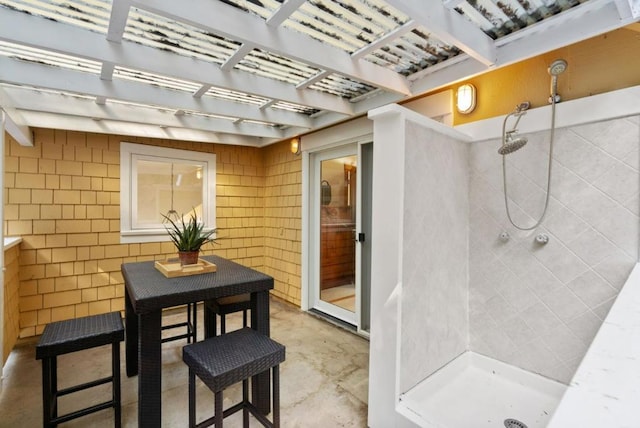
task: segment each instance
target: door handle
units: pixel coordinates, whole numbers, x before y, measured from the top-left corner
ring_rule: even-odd
[[[363,233],[355,233],[355,236],[354,241],[357,242],[361,242],[359,243],[365,242],[365,234]]]

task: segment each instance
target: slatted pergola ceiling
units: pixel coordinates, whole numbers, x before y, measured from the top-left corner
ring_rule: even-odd
[[[164,0],[0,0],[0,105],[16,125],[45,127],[261,146],[366,113],[370,109],[411,97],[491,69],[517,62],[638,21],[640,17],[640,0],[192,0],[186,1]]]

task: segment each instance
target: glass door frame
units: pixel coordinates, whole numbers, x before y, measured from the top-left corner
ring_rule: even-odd
[[[309,260],[310,308],[316,309],[320,311],[357,327],[359,323],[360,295],[360,277],[359,273],[360,265],[360,246],[355,244],[355,308],[353,312],[322,300],[320,296],[321,289],[320,278],[320,252],[321,234],[320,229],[321,221],[320,216],[321,184],[321,162],[328,160],[350,156],[358,157],[358,143],[353,143],[313,153],[310,160],[310,192],[311,196],[310,203],[310,222],[312,226],[310,230],[310,252],[311,256]],[[358,178],[359,167],[356,171],[356,207],[355,230],[359,230],[360,214],[358,208],[358,197],[360,189]]]
[[[323,152],[342,147],[357,145],[358,163],[362,157],[362,146],[366,144],[372,144],[373,135],[368,132],[369,128],[365,126],[359,126],[356,132],[365,131],[351,137],[334,143],[324,143],[323,139],[307,139],[303,145],[302,160],[302,237],[301,296],[300,305],[302,310],[307,311],[313,308],[313,294],[312,283],[317,277],[312,276],[319,272],[319,244],[316,238],[312,238],[312,227],[311,215],[313,211],[311,201],[316,200],[314,207],[319,204],[318,194],[313,191],[312,169],[311,165],[317,154]],[[354,325],[358,334],[368,337],[369,311],[362,308],[362,285],[360,272],[362,268],[362,245],[356,245],[356,291],[357,295],[356,302],[356,317]],[[362,209],[362,195],[363,183],[362,178],[363,168],[358,167],[356,177],[358,184],[356,194],[356,201],[359,212],[356,224],[356,231],[361,232],[361,218],[365,214]],[[365,326],[366,330],[362,329],[363,321],[362,317],[366,317]],[[368,125],[365,120],[364,125]]]

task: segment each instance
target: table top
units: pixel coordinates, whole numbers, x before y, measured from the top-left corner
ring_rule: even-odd
[[[273,288],[273,278],[265,274],[218,256],[204,256],[202,258],[217,265],[217,271],[195,275],[171,278],[166,277],[154,267],[154,261],[127,263],[122,264],[121,270],[125,281],[125,285],[130,297],[135,312],[139,314],[152,312],[163,308],[221,297],[268,290]]]

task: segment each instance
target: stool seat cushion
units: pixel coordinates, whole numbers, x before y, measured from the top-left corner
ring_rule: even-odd
[[[246,294],[229,296],[205,301],[205,305],[211,309],[215,314],[222,315],[251,309],[251,303],[250,294]]]
[[[226,305],[235,303],[239,303],[250,302],[250,295],[249,293],[245,293],[245,294],[223,297],[215,299],[216,302],[221,305]]]
[[[285,360],[285,347],[266,336],[250,328],[245,328],[222,335],[210,338],[200,342],[183,347],[183,360],[204,383],[214,392],[221,391],[227,387],[243,380],[261,373],[279,364]]]
[[[36,348],[36,359],[42,359],[103,345],[110,344],[124,340],[124,327],[120,312],[109,313],[49,323],[45,328]]]

